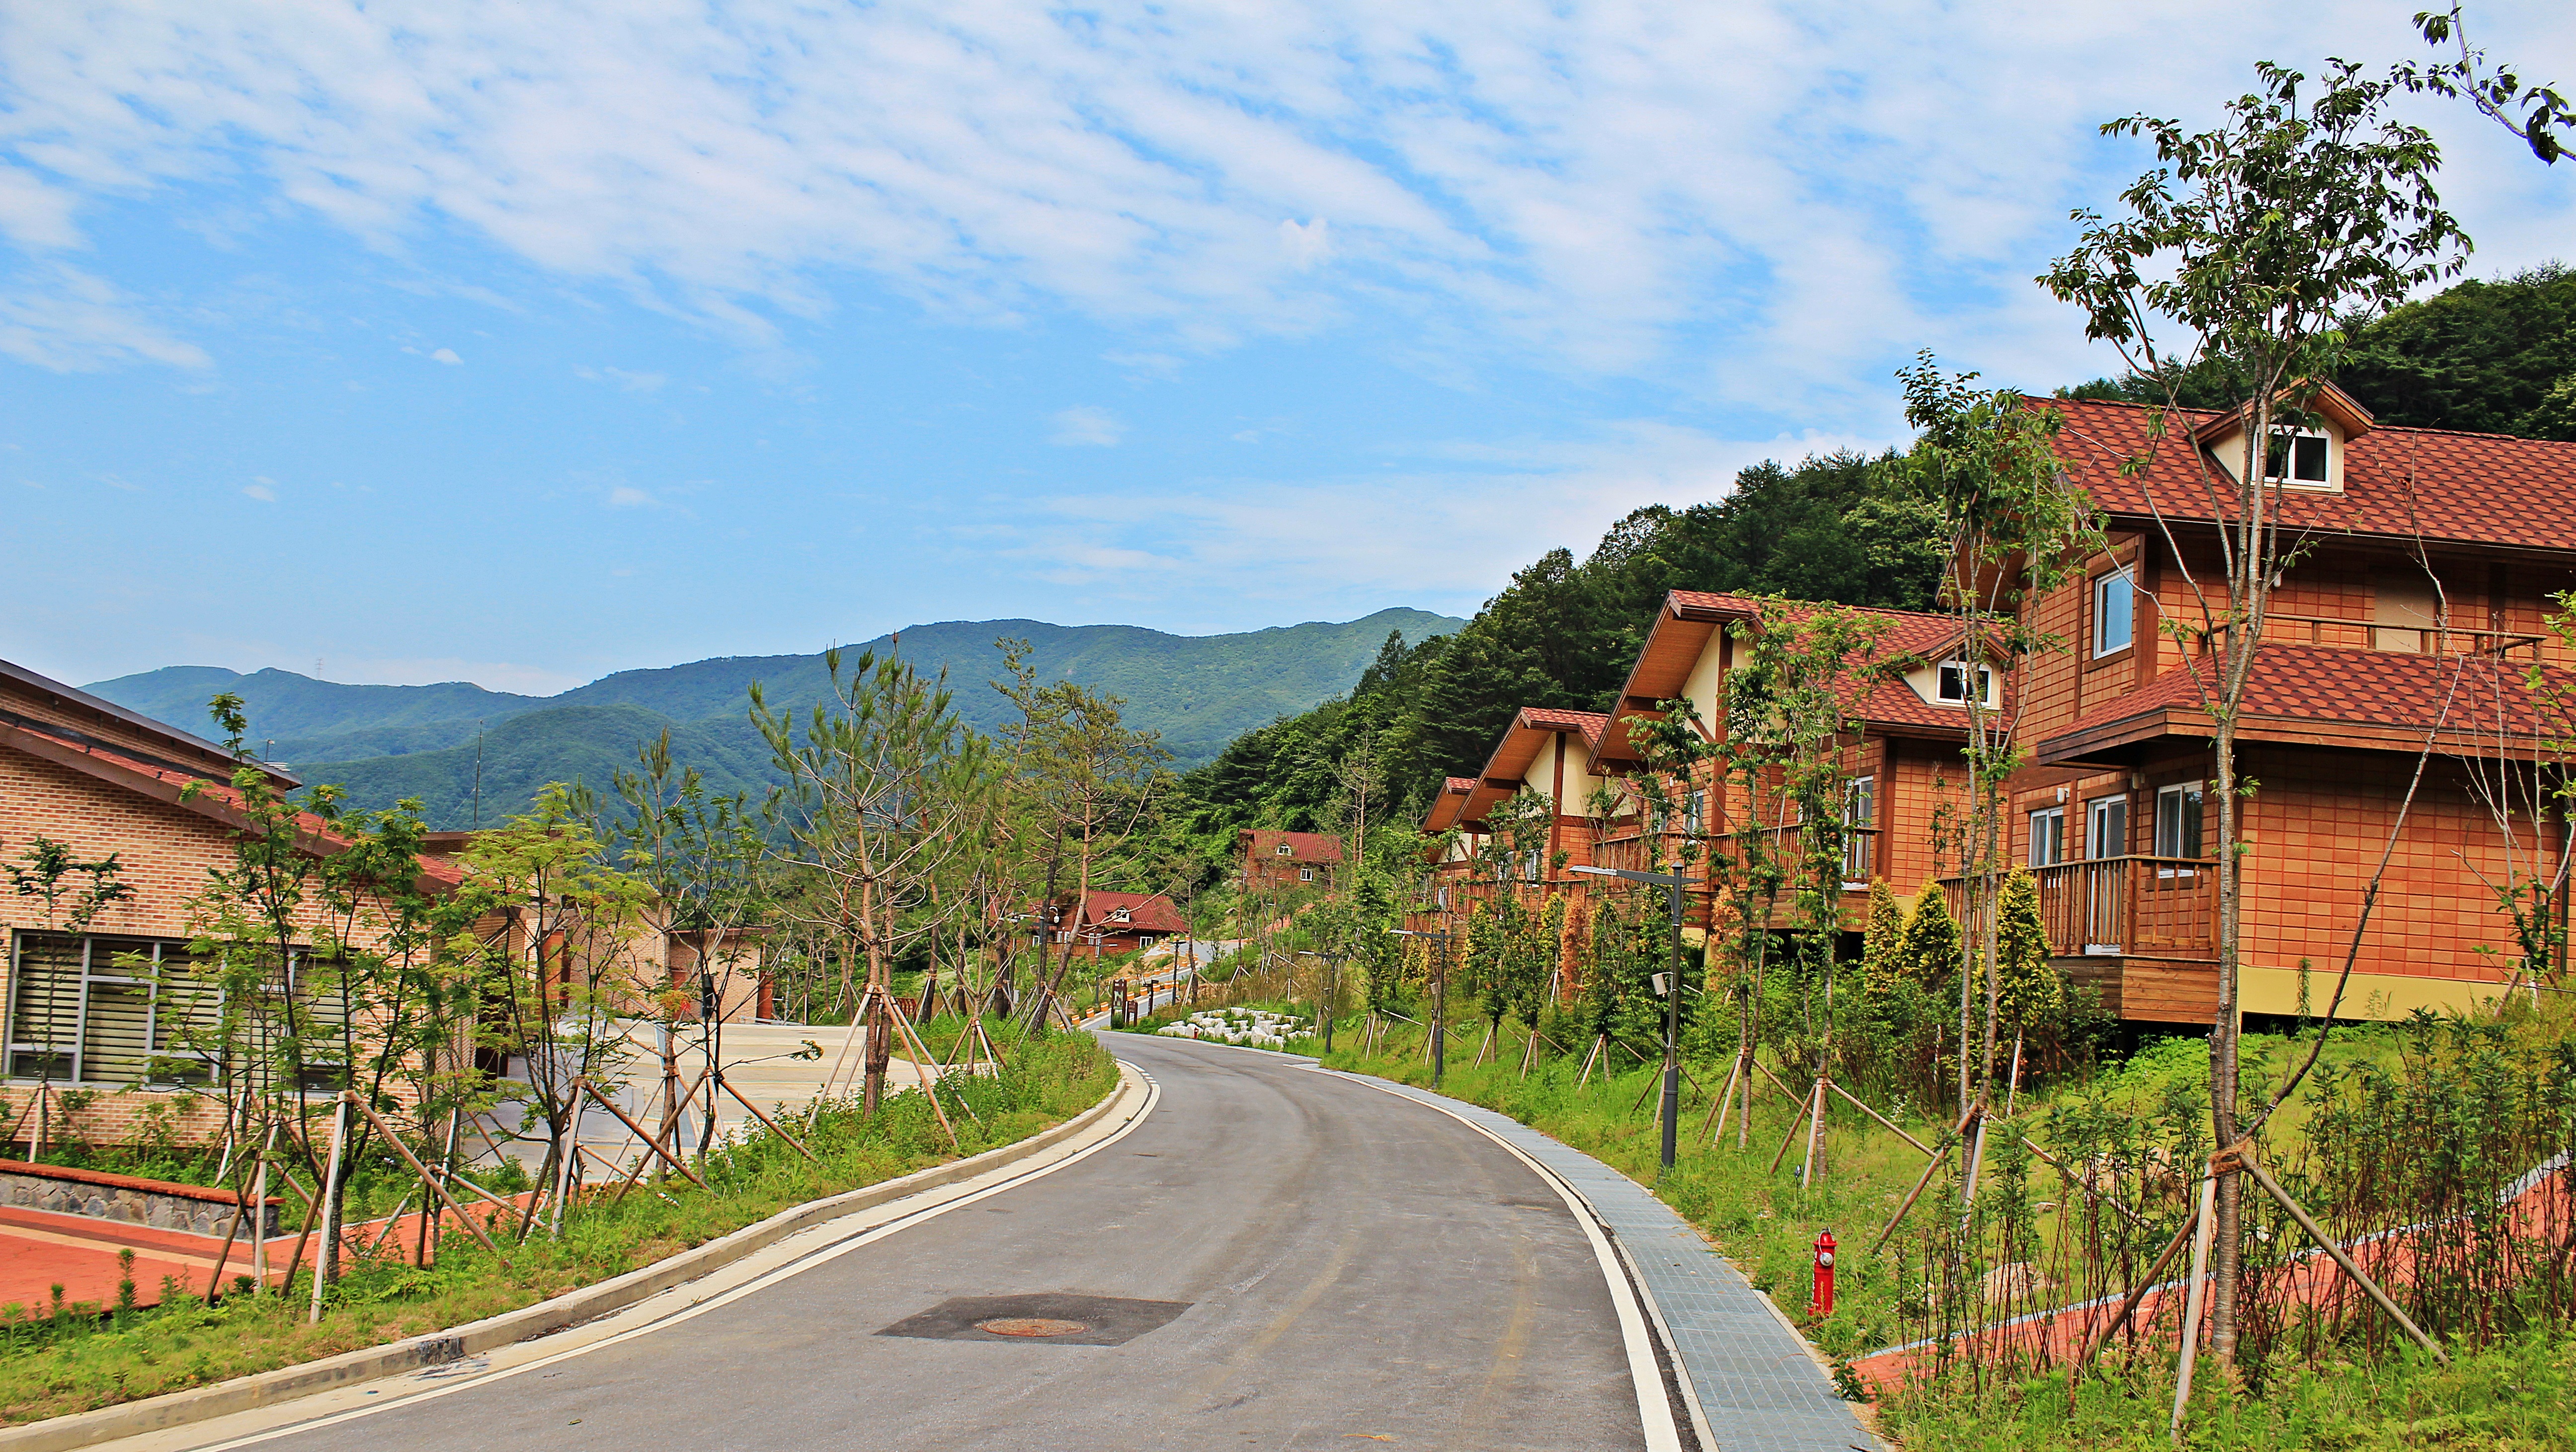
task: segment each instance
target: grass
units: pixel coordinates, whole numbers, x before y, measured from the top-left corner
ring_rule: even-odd
[[[302,1321],[308,1290],[284,1296],[235,1294],[208,1303],[183,1291],[149,1311],[0,1307],[0,1422],[24,1423],[237,1377],[477,1320],[622,1274],[712,1240],[805,1201],[854,1189],[1023,1139],[1095,1105],[1115,1087],[1118,1072],[1106,1051],[1087,1033],[1036,1037],[1014,1051],[1006,1073],[978,1079],[943,1097],[963,1144],[953,1152],[922,1095],[897,1094],[869,1121],[847,1100],[828,1107],[808,1144],[823,1163],[815,1166],[766,1133],[728,1144],[708,1158],[706,1192],[677,1180],[612,1201],[597,1195],[568,1214],[562,1239],[504,1243],[506,1267],[462,1232],[449,1234],[425,1270],[385,1259],[357,1263],[331,1289],[319,1324]]]
[[[1920,1324],[1921,1251],[1908,1234],[1925,1216],[1921,1207],[1882,1252],[1871,1245],[1925,1165],[1922,1154],[1840,1102],[1833,1105],[1817,1184],[1800,1186],[1798,1146],[1770,1168],[1799,1115],[1793,1099],[1762,1082],[1748,1133],[1731,1123],[1715,1147],[1703,1127],[1727,1064],[1691,1063],[1675,1169],[1658,1174],[1657,1068],[1614,1049],[1620,1067],[1580,1085],[1580,1056],[1542,1051],[1524,1076],[1519,1030],[1506,1026],[1498,1056],[1474,1063],[1486,1026],[1471,1021],[1454,1031],[1442,1091],[1511,1116],[1607,1163],[1646,1185],[1698,1227],[1831,1359],[1843,1364],[1910,1338]],[[2227,1398],[2223,1378],[2207,1378],[2191,1423],[2191,1445],[2219,1447],[2576,1446],[2576,1420],[2563,1417],[2576,1373],[2576,1340],[2564,1327],[2474,1353],[2463,1351],[2447,1371],[2404,1351],[2378,1360],[2300,1368],[2275,1375],[2261,1398]],[[2088,1382],[2074,1423],[2066,1421],[2062,1376],[1999,1385],[1913,1387],[1878,1409],[1881,1428],[1915,1448],[2164,1447],[2172,1383],[2170,1356],[2121,1383]],[[2050,1112],[2086,1106],[2136,1116],[2202,1114],[2208,1061],[2205,1039],[2156,1040],[2087,1080],[2024,1095],[2018,1124],[2045,1144]],[[1426,1029],[1397,1022],[1366,1056],[1347,1019],[1325,1064],[1427,1087]],[[2388,1064],[2400,1053],[2395,1028],[2338,1029],[2325,1057],[2331,1065]],[[1826,1229],[1838,1239],[1836,1310],[1827,1318],[1809,1316],[1813,1242]],[[2248,1083],[2276,1081],[2308,1045],[2282,1036],[2247,1036]],[[1899,1103],[1874,1105],[1928,1144],[1949,1126]],[[2304,1128],[2310,1110],[2296,1100],[2266,1139],[2283,1144]],[[2042,1212],[2043,1235],[2054,1226],[2054,1210]],[[2565,1024],[2535,1030],[2565,1037]]]

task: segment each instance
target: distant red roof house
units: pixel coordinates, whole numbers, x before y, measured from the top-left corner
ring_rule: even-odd
[[[1104,954],[1119,954],[1153,946],[1164,939],[1188,936],[1189,926],[1170,899],[1162,895],[1093,889],[1086,897],[1067,892],[1054,899],[1055,940],[1081,949],[1095,946]]]
[[[1243,829],[1237,833],[1243,885],[1255,889],[1329,886],[1344,858],[1341,840],[1330,834]]]

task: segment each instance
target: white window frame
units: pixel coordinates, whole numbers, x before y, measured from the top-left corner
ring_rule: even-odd
[[[2274,449],[2267,444],[2263,452],[2264,482],[2287,488],[2329,489],[2332,484],[2332,437],[2325,430],[2317,428],[2275,426],[2272,431],[2273,439],[2284,444],[2278,461],[2288,466],[2288,473],[2274,473]],[[2318,440],[2317,456],[2321,473],[2313,480],[2296,475],[2298,445],[2302,440]]]
[[[1299,868],[1299,881],[1312,881],[1315,875],[1315,870],[1310,865]]]
[[[1275,855],[1281,857],[1292,857],[1294,850],[1292,845],[1284,842],[1277,845],[1275,849]]]
[[[1969,703],[1964,689],[1972,670],[1980,677],[1983,688],[1983,706],[1991,710],[1999,706],[1998,675],[1991,665],[1969,662],[1965,658],[1940,661],[1934,669],[1935,698],[1940,704],[1965,706]],[[1962,689],[1960,694],[1952,695],[1945,688],[1954,673]]]
[[[2165,803],[2170,799],[2179,802],[2187,799],[2197,804],[2201,819],[2191,823],[2190,835],[2201,838],[2205,832],[2205,784],[2199,780],[2162,785],[2156,789],[2153,822],[2153,856],[2164,859],[2203,861],[2203,856],[2181,852],[2184,811],[2179,805],[2169,816]],[[2191,876],[2197,869],[2167,866],[2159,869],[2159,877]],[[2173,824],[2173,840],[2168,842],[2168,820]],[[2195,844],[2205,850],[2205,841]]]
[[[2136,608],[2137,589],[2134,574],[2128,566],[2120,566],[2096,578],[2093,585],[2092,657],[2099,659],[2134,647],[2137,627]],[[2107,630],[2111,617],[2109,607],[2115,597],[2122,606],[2122,635],[2117,644],[2110,643]]]
[[[2085,799],[2085,856],[2087,860],[2131,855],[2129,839],[2129,796],[2125,793],[2112,793]],[[2120,829],[2117,841],[2108,844],[2117,850],[2104,851],[2106,833],[2101,830],[2104,816],[2116,805],[2120,819]]]
[[[2033,868],[2051,866],[2066,861],[2067,809],[2062,805],[2031,811],[2029,817],[2031,834],[2027,865]]]

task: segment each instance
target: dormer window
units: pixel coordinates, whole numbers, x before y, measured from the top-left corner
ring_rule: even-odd
[[[2329,440],[2324,432],[2312,429],[2283,429],[2273,431],[2271,447],[2267,452],[2266,481],[2292,487],[2305,486],[2324,487],[2329,484]]]
[[[1936,697],[1943,704],[1966,705],[1969,701],[1970,680],[1973,676],[1981,705],[1992,707],[1997,705],[1994,674],[1991,668],[1962,660],[1942,661],[1936,670]]]
[[[1293,855],[1293,849],[1291,845],[1283,843],[1276,847],[1276,855],[1280,857],[1289,857]]]
[[[1130,921],[1131,910],[1126,908],[1120,908],[1112,911],[1110,915],[1112,921],[1123,923]]]

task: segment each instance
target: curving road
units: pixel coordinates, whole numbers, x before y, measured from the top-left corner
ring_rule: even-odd
[[[1372,1088],[1253,1051],[1118,1035],[1114,1049],[1160,1083],[1161,1103],[1136,1129],[1098,1153],[665,1328],[520,1375],[261,1440],[265,1448],[449,1452],[463,1439],[497,1448],[795,1449],[1350,1448],[1378,1441],[1425,1449],[1613,1449],[1645,1446],[1638,1395],[1611,1290],[1586,1234],[1552,1186],[1498,1145],[1450,1117]],[[1004,1336],[975,1328],[997,1315],[1081,1322],[1092,1345]]]

